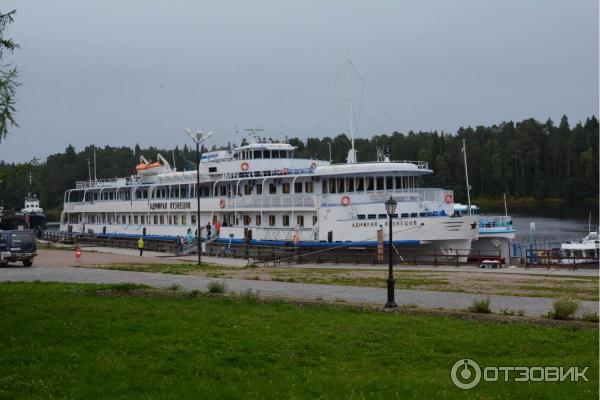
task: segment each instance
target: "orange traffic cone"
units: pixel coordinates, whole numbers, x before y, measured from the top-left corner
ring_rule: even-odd
[[[79,245],[76,246],[75,257],[76,261],[79,262],[81,257],[81,250]]]

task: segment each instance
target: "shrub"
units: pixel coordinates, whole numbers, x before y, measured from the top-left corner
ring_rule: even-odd
[[[223,281],[211,281],[207,286],[209,293],[224,293],[227,287],[227,284]]]
[[[129,282],[124,282],[126,283],[121,283],[113,285],[110,288],[111,290],[119,292],[129,292],[135,290],[145,289],[149,289],[150,287],[151,286],[141,284],[137,284]]]
[[[593,311],[588,311],[590,312],[586,312],[582,313],[582,320],[589,322],[599,322],[600,320],[598,313]]]
[[[490,302],[489,298],[485,299],[475,299],[472,304],[468,309],[468,311],[476,313],[491,313],[491,311],[489,307],[490,303]]]
[[[255,291],[249,288],[244,292],[242,294],[242,298],[246,301],[252,302],[256,302],[258,301],[260,297],[259,296],[260,292],[259,290]]]
[[[577,310],[579,306],[578,302],[570,298],[559,298],[553,302],[553,310],[547,314],[547,317],[560,320],[564,320],[569,319],[574,315]]]
[[[192,299],[198,297],[200,295],[200,291],[196,289],[195,289],[190,292],[189,292],[187,296]]]
[[[181,286],[179,285],[180,284],[175,283],[171,284],[168,288],[168,289],[173,291],[177,291],[181,289]]]
[[[524,310],[522,309],[517,309],[513,310],[506,308],[499,310],[499,313],[503,315],[516,316],[524,316]]]

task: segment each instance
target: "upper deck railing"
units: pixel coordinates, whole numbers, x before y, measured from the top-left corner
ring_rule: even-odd
[[[513,228],[512,220],[511,216],[496,216],[486,217],[482,216],[480,219],[480,229],[486,230],[487,229],[493,229],[512,230]]]
[[[139,182],[139,178],[135,177],[131,177],[127,178],[123,178],[101,179],[96,180],[76,181],[76,189],[83,189],[100,188],[109,187],[124,186],[133,185]]]

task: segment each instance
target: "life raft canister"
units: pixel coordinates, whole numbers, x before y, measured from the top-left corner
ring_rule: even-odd
[[[341,199],[341,204],[344,206],[348,206],[350,204],[350,200],[349,196],[343,196]]]
[[[249,168],[249,164],[247,162],[243,162],[241,165],[241,170],[243,171],[247,171]]]
[[[221,208],[225,208],[225,201],[224,199],[220,199],[219,203],[219,207]]]
[[[447,204],[449,204],[453,203],[453,193],[451,192],[446,192],[445,195],[444,199]]]

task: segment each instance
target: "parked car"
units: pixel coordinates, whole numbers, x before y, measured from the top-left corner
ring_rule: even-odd
[[[12,230],[8,231],[0,231],[0,265],[4,266],[11,262],[22,262],[24,266],[29,267],[33,264],[33,260],[37,255],[37,247],[34,232],[30,230]]]

